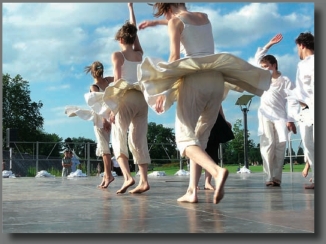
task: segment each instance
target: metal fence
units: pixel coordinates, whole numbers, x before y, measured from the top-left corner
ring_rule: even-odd
[[[11,146],[9,149],[9,156],[2,158],[10,163],[9,167],[10,171],[13,167],[14,161],[17,160],[25,162],[31,161],[35,163],[36,172],[40,171],[45,169],[40,167],[40,163],[45,162],[51,160],[58,160],[61,166],[61,157],[52,157],[50,156],[54,149],[59,145],[62,147],[63,142],[12,142]],[[91,153],[90,152],[91,145],[96,145],[96,143],[84,142],[86,143],[70,143],[72,144],[81,144],[85,148],[84,155],[76,155],[80,161],[86,162],[86,174],[91,176],[91,162],[98,161],[103,161],[99,156],[96,160],[90,158]],[[177,156],[173,159],[167,152],[165,148],[165,144],[161,143],[155,144],[149,144],[149,152],[154,145],[158,146],[157,145],[161,146],[167,155],[168,159],[150,159],[153,161],[164,161],[168,160],[171,162],[179,162],[180,170],[186,165],[188,160],[181,157],[179,151],[175,148],[176,152],[172,154]],[[39,155],[39,149],[42,144],[53,145],[49,151],[47,155]],[[289,150],[289,155],[285,155],[285,158],[289,159],[290,165],[290,171],[293,172],[293,161],[294,155],[292,155],[292,150]],[[296,139],[288,142],[286,149],[287,148],[292,148],[293,141],[301,147],[301,139]],[[24,145],[22,144],[29,145],[29,150],[33,153],[26,153],[21,151],[19,145]],[[223,168],[223,163],[222,144],[220,144],[219,157],[220,160],[219,165]],[[304,157],[304,155],[298,155],[297,153],[296,157]],[[130,161],[134,161],[131,158]],[[64,143],[68,145],[69,143]],[[15,157],[12,156],[15,154]]]

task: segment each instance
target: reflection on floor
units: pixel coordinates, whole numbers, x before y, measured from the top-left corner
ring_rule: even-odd
[[[265,187],[264,174],[260,173],[230,174],[225,186],[225,198],[217,205],[212,203],[213,191],[205,190],[198,190],[199,203],[194,204],[177,202],[176,199],[185,193],[188,185],[189,176],[149,176],[151,190],[142,194],[133,195],[128,193],[116,195],[116,191],[120,188],[123,182],[123,177],[117,177],[107,189],[103,190],[96,187],[101,181],[100,177],[78,177],[70,179],[58,177],[54,178],[3,178],[2,183],[3,219],[3,233],[62,233],[66,232],[75,233],[314,233],[314,190],[304,189],[304,184],[309,183],[307,179],[302,178],[301,173],[283,173],[283,181],[280,187]],[[203,189],[204,176],[201,178],[199,187]],[[136,175],[135,180],[137,185],[140,177]]]

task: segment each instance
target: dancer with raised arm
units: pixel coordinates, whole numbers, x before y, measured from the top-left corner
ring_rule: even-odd
[[[133,157],[134,163],[138,165],[140,177],[139,184],[128,193],[142,193],[148,191],[150,187],[147,176],[148,166],[151,162],[147,142],[148,118],[148,106],[142,93],[137,78],[137,65],[142,62],[143,51],[138,38],[137,33],[136,21],[133,8],[133,3],[128,3],[130,18],[117,32],[115,38],[120,43],[121,51],[114,52],[111,56],[114,74],[114,83],[105,90],[103,100],[111,110],[110,119],[112,123],[112,145],[115,156],[118,162],[124,177],[124,182],[121,188],[117,192],[117,194],[126,192],[129,187],[135,184],[135,181],[131,174],[129,164],[128,145]]]
[[[211,23],[206,13],[188,11],[184,3],[155,3],[153,7],[155,12],[153,16],[158,17],[164,15],[167,21],[145,22],[138,27],[142,29],[157,24],[167,24],[170,43],[170,54],[168,62],[158,61],[147,57],[138,68],[139,81],[144,90],[144,95],[150,107],[159,114],[170,108],[173,103],[177,101],[175,130],[177,146],[182,156],[190,157],[190,178],[187,192],[177,201],[194,203],[198,202],[197,187],[201,173],[202,167],[210,173],[215,181],[215,190],[212,203],[218,204],[224,197],[224,186],[228,176],[228,169],[219,167],[205,151],[210,132],[218,116],[220,105],[230,88],[239,91],[245,90],[260,96],[264,90],[268,89],[271,77],[269,72],[253,66],[241,59],[229,54],[214,54],[214,43]],[[184,50],[185,58],[180,58],[180,50]]]
[[[259,119],[258,134],[260,137],[260,150],[263,161],[263,169],[267,176],[265,184],[267,186],[273,186],[280,187],[282,180],[282,172],[284,163],[286,144],[289,138],[289,132],[296,134],[296,127],[294,123],[295,119],[291,116],[292,112],[296,105],[293,101],[287,101],[286,97],[287,95],[286,91],[294,89],[295,85],[288,77],[283,75],[279,70],[277,60],[274,55],[266,54],[272,46],[280,42],[283,38],[282,34],[277,34],[262,48],[258,47],[255,57],[256,63],[264,69],[271,71],[272,75],[271,84],[269,89],[263,93],[261,97],[260,106],[258,110],[258,121]]]

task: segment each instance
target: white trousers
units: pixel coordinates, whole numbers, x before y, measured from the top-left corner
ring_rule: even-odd
[[[305,159],[306,160],[308,161],[312,172],[312,179],[314,183],[314,127],[313,125],[309,126],[308,126],[303,123],[299,123],[299,128],[303,146]]]
[[[216,71],[208,71],[206,72],[199,72],[185,76],[179,87],[179,91],[177,105],[175,128],[176,142],[181,155],[184,156],[185,149],[189,146],[196,145],[205,150],[211,130],[215,123],[219,112],[219,108],[223,98],[224,90],[224,80],[222,74]]]
[[[110,132],[105,131],[103,128],[99,128],[96,126],[94,126],[94,131],[97,143],[96,154],[98,156],[102,156],[105,154],[111,154],[109,146],[110,140]]]
[[[284,162],[285,154],[286,142],[280,142],[278,134],[275,128],[274,123],[266,118],[267,117],[262,116],[262,124],[264,127],[264,133],[260,137],[260,150],[263,161],[263,169],[267,176],[266,181],[272,181],[276,182],[280,184],[282,180],[282,173]]]
[[[121,154],[122,154],[129,158],[128,145],[131,153],[132,153],[135,164],[151,164],[149,153],[147,140],[148,122],[148,106],[141,91],[133,90],[127,90],[121,102],[119,107],[119,111],[115,117],[115,122],[112,126],[112,145],[114,152],[115,157],[118,159]]]

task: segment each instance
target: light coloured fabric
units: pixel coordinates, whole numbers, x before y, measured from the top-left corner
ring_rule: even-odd
[[[295,86],[288,77],[281,75],[277,78],[272,78],[269,89],[264,92],[260,100],[260,106],[258,110],[258,134],[260,137],[260,150],[263,162],[264,171],[267,176],[266,181],[273,181],[281,184],[282,178],[282,171],[284,163],[286,144],[290,137],[290,133],[287,127],[287,122],[293,122],[296,120],[290,115],[294,113],[292,111],[296,106],[296,102],[292,100],[287,100],[287,91],[293,90]],[[259,65],[262,59],[267,53],[268,49],[259,47],[255,55],[256,64]]]
[[[296,108],[297,104],[295,101],[286,99],[287,95],[287,91],[295,89],[295,84],[286,76],[281,75],[277,78],[272,78],[269,89],[265,91],[261,97],[260,101],[260,105],[258,111],[258,135],[260,136],[266,133],[271,133],[271,131],[266,132],[270,127],[265,127],[263,121],[263,116],[274,124],[274,128],[278,134],[279,141],[282,142],[287,141],[289,137],[289,132],[286,126],[286,122],[295,122],[295,119],[291,115],[294,113],[290,111]],[[255,55],[255,60],[258,66],[262,59],[267,53],[268,49],[259,47]]]
[[[208,55],[214,53],[214,42],[211,23],[209,22],[206,24],[201,25],[197,25],[187,24],[184,20],[182,16],[177,17],[183,22],[184,28],[180,38],[181,42],[180,52],[183,53],[185,57],[190,57]],[[205,45],[198,45],[198,43],[205,43]],[[194,37],[193,33],[197,33]]]
[[[314,55],[311,55],[302,60],[299,62],[297,67],[296,82],[296,88],[292,91],[288,91],[288,99],[296,101],[297,103],[300,102],[305,103],[310,108],[306,109],[298,105],[298,110],[297,119],[299,126],[302,142],[304,149],[304,153],[305,157],[308,161],[314,174]]]
[[[124,58],[124,62],[121,68],[121,78],[128,82],[130,84],[138,83],[137,82],[137,65],[141,63],[142,62],[131,61],[127,60],[123,54],[122,51],[121,53]]]
[[[114,155],[118,158],[122,154],[129,158],[128,148],[127,145],[128,145],[131,153],[132,153],[135,164],[149,164],[151,163],[149,154],[147,141],[148,119],[148,107],[143,95],[140,91],[134,90],[127,90],[123,98],[120,102],[119,108],[119,112],[115,116],[115,123],[112,124],[112,146],[114,151]]]
[[[115,123],[112,124],[112,146],[114,151],[114,155],[118,158],[122,154],[129,158],[128,145],[131,153],[132,153],[135,164],[149,164],[151,163],[149,154],[147,141],[148,119],[148,107],[138,82],[137,81],[137,66],[141,62],[132,62],[124,59],[124,63],[121,68],[122,75],[121,78],[106,88],[102,99],[105,104],[115,115]],[[100,102],[97,104],[101,105]]]
[[[260,150],[263,161],[263,169],[267,176],[266,181],[273,181],[281,184],[282,178],[282,171],[284,163],[284,159],[286,146],[286,141],[283,140],[281,141],[278,135],[276,126],[278,125],[263,116],[261,119],[262,126],[265,128],[264,133],[260,137]]]
[[[102,156],[105,154],[111,154],[109,145],[110,141],[110,132],[105,131],[103,128],[99,128],[96,126],[94,126],[94,131],[97,143],[96,154],[96,156]]]
[[[298,120],[304,121],[307,126],[314,124],[314,55],[311,55],[302,60],[298,63],[296,76],[295,89],[291,91],[287,91],[288,95],[287,99],[297,102],[297,109],[293,116]],[[302,114],[300,115],[301,110],[298,101],[307,104],[310,109],[304,113],[305,117],[302,119]]]
[[[164,112],[168,110],[176,100],[178,95],[178,87],[183,76],[193,74],[200,71],[207,71],[214,70],[220,72],[223,76],[225,84],[225,89],[230,90],[234,90],[240,92],[246,91],[255,95],[260,96],[262,95],[263,91],[268,89],[271,81],[271,76],[270,72],[254,66],[243,60],[231,54],[225,53],[221,53],[198,57],[192,57],[182,58],[173,62],[164,62],[163,60],[146,57],[140,66],[138,66],[138,79],[143,90],[146,100],[151,108],[155,111],[155,101],[158,96],[163,96],[164,100]],[[227,95],[227,92],[222,93]]]
[[[210,24],[197,26],[188,24],[180,18],[184,24],[184,28],[181,34],[181,46],[187,57],[171,62],[165,62],[159,59],[154,59],[147,57],[143,60],[142,64],[138,66],[138,79],[145,96],[146,101],[151,108],[155,111],[156,98],[160,95],[163,99],[163,112],[167,111],[175,101],[178,101],[177,106],[177,111],[175,128],[176,132],[176,142],[182,156],[184,156],[185,148],[191,145],[197,145],[203,149],[206,147],[210,131],[214,124],[218,115],[218,108],[230,89],[241,92],[245,90],[257,95],[261,95],[264,90],[268,89],[271,76],[269,72],[256,67],[235,56],[226,53],[214,54],[214,41]]]
[[[95,113],[95,111],[88,109],[81,108],[77,106],[66,106],[65,109],[65,114],[69,117],[78,117],[84,120],[88,120],[93,122],[94,126],[96,126],[99,128],[103,128],[103,124],[102,117],[101,115]]]
[[[305,123],[300,123],[299,121],[300,136],[301,134],[302,143],[304,151],[305,160],[308,160],[312,173],[312,180],[314,181],[314,136],[314,125],[307,126]]]
[[[184,156],[184,150],[189,146],[196,145],[205,150],[212,127],[213,128],[219,112],[219,107],[222,101],[224,87],[223,76],[218,71],[205,71],[183,77],[184,81],[180,84],[179,99],[178,97],[175,131],[176,141],[178,148],[182,156]]]
[[[263,125],[262,121],[262,117],[266,118],[275,124],[276,131],[281,142],[283,141],[287,141],[289,132],[286,125],[287,122],[295,122],[295,119],[289,116],[287,112],[288,108],[287,104],[292,102],[286,99],[287,93],[286,95],[285,89],[294,89],[294,84],[286,77],[282,75],[276,79],[272,79],[272,81],[269,89],[263,93],[258,111],[259,126],[258,127],[258,135],[263,135],[266,129]]]

